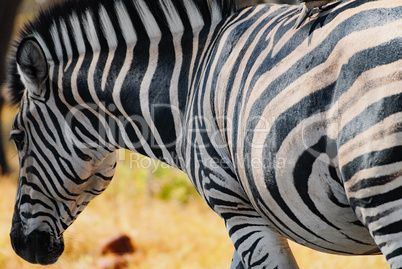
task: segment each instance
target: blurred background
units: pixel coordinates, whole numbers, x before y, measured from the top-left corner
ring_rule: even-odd
[[[81,268],[121,269],[126,268],[172,269],[183,268],[229,268],[233,252],[233,248],[222,220],[206,206],[183,172],[127,151],[119,151],[120,159],[114,180],[106,191],[92,202],[78,219],[65,233],[65,252],[57,263],[46,268],[70,269]],[[4,99],[0,96],[1,119],[0,126],[0,172],[0,269],[44,268],[29,264],[16,256],[11,247],[9,236],[18,176],[18,160],[14,146],[8,139],[13,119],[17,112],[17,108],[12,108],[4,104]],[[24,23],[33,18],[40,8],[62,0],[0,0],[0,86],[3,94],[6,90],[5,79],[5,61],[10,42]],[[291,242],[291,246],[301,269],[362,268],[388,268],[383,256],[359,257],[348,257],[332,255],[316,252]],[[239,0],[239,5],[244,6],[266,2],[289,4],[296,4],[294,0],[259,1],[255,0]]]

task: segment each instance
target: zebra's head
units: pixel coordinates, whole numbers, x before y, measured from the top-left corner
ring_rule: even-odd
[[[11,137],[15,142],[18,152],[20,167],[19,181],[14,214],[12,222],[11,240],[13,248],[18,255],[31,263],[48,264],[55,263],[64,250],[63,233],[84,209],[91,199],[100,194],[108,185],[113,176],[116,163],[116,154],[98,134],[100,124],[96,119],[95,114],[96,106],[92,111],[89,107],[83,108],[78,101],[73,107],[71,96],[63,92],[59,83],[54,81],[56,77],[53,72],[56,68],[54,63],[47,58],[46,54],[38,41],[34,38],[25,38],[19,45],[12,63],[10,87],[12,98],[19,99],[20,110],[14,121]],[[71,88],[81,86],[63,81],[62,86],[70,88],[70,92],[78,89]]]

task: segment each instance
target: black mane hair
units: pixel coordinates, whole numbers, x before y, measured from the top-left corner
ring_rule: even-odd
[[[132,3],[139,0],[68,0],[55,5],[48,9],[40,11],[39,15],[32,21],[27,23],[20,32],[20,36],[18,40],[14,45],[14,53],[11,54],[11,58],[9,62],[9,76],[8,80],[9,92],[8,101],[13,105],[19,104],[24,94],[25,88],[17,71],[16,54],[17,49],[21,41],[35,34],[41,37],[46,44],[51,48],[53,43],[51,35],[51,26],[56,22],[61,20],[66,21],[74,14],[78,17],[82,26],[82,17],[88,11],[96,17],[101,5],[106,9],[110,18],[113,23],[117,23],[118,18],[114,10],[114,4],[119,1],[132,6]],[[236,11],[235,0],[171,0],[177,11],[185,27],[190,27],[190,18],[191,14],[187,14],[183,1],[192,1],[199,11],[205,23],[208,24],[211,20],[211,5],[219,6],[222,19]],[[169,31],[167,19],[160,5],[160,0],[143,0],[153,15],[163,34],[163,31]],[[138,11],[132,8],[129,14],[135,29],[138,36],[138,41],[142,38],[148,38],[148,35],[140,18],[139,19]],[[102,32],[98,17],[96,28],[98,36]],[[57,59],[55,52],[51,49],[52,59]],[[68,29],[70,35],[71,29]]]

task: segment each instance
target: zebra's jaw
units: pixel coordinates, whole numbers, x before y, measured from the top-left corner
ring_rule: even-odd
[[[19,256],[25,260],[33,264],[49,265],[55,263],[64,251],[64,243],[63,236],[56,238],[51,232],[47,231],[35,230],[31,232],[27,235],[24,232],[24,228],[21,219],[19,215],[19,210],[15,210],[12,222],[12,229],[10,235],[12,247],[17,254]]]

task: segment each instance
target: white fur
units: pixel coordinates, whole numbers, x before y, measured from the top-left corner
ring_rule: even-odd
[[[142,0],[137,0],[133,2],[138,12],[148,35],[150,39],[156,38],[160,38],[161,36],[161,32],[159,27],[154,17],[148,7],[146,3]]]
[[[216,23],[222,20],[222,15],[221,10],[216,0],[209,1],[210,4],[211,16],[212,23]]]
[[[39,92],[39,88],[35,85],[37,84],[28,77],[22,70],[20,66],[20,65],[17,64],[17,70],[20,76],[21,80],[28,92],[37,94],[38,96]]]
[[[75,40],[78,52],[80,55],[85,53],[86,49],[81,27],[78,17],[76,13],[73,13],[70,17],[70,22],[72,29],[72,33]]]
[[[62,35],[64,45],[67,52],[68,59],[72,57],[72,49],[70,40],[68,34],[67,27],[64,21],[62,19],[60,22],[61,35]]]
[[[172,33],[180,33],[184,31],[184,26],[178,13],[176,9],[171,0],[159,0],[160,4],[161,7],[165,15],[170,29]]]
[[[127,45],[132,48],[137,42],[137,36],[131,20],[126,8],[123,3],[124,2],[118,1],[115,2],[115,7],[118,18],[119,24],[122,31],[122,33]]]
[[[68,34],[67,27],[64,21],[62,19],[60,22],[60,27],[63,40],[64,45],[67,52],[68,64],[67,62],[66,69],[67,69],[71,63],[72,55],[72,48],[70,40]]]
[[[83,23],[84,29],[85,32],[88,40],[94,52],[95,51],[100,51],[100,45],[95,26],[91,12],[88,10],[87,10],[83,19]]]
[[[191,26],[193,30],[201,28],[203,25],[204,27],[204,21],[202,16],[199,10],[193,1],[194,0],[184,0],[183,3],[187,11],[188,17],[190,21]]]
[[[117,39],[115,31],[113,25],[107,12],[104,6],[101,5],[100,8],[99,12],[101,23],[101,27],[108,44],[110,50],[111,49],[112,50],[117,48]]]
[[[58,58],[62,58],[63,54],[61,43],[59,35],[56,24],[54,23],[53,23],[50,28],[50,32],[54,45],[54,49],[55,47],[56,54]]]

